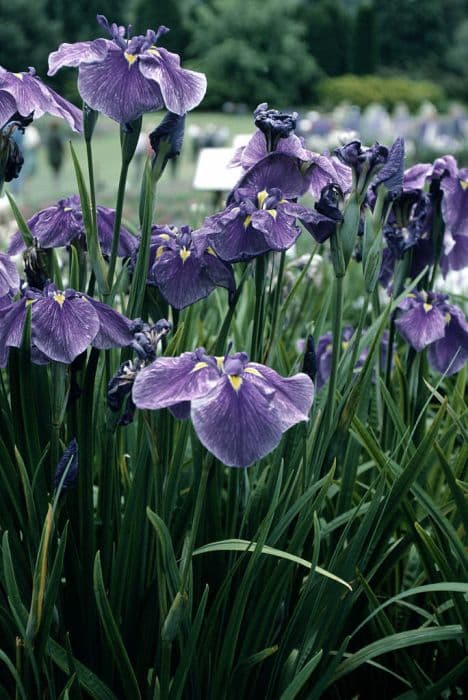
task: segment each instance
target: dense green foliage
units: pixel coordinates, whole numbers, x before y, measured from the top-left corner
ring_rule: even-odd
[[[440,87],[430,81],[415,81],[402,76],[400,77],[343,75],[338,77],[325,79],[320,82],[317,89],[319,99],[323,105],[330,107],[343,101],[350,102],[362,108],[372,103],[378,102],[392,109],[398,103],[405,102],[411,110],[416,110],[426,99],[439,106],[443,106],[444,100],[444,95]]]

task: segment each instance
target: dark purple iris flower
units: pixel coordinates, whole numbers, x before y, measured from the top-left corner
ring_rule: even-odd
[[[337,223],[343,221],[343,215],[340,208],[344,200],[344,196],[339,186],[335,184],[329,184],[324,187],[321,193],[320,197],[307,217],[302,216],[301,221],[305,227],[313,236],[317,242],[323,243],[336,231]]]
[[[408,250],[412,249],[411,267],[408,275],[412,280],[428,265],[433,264],[434,260],[433,240],[431,236],[433,217],[432,199],[429,195],[418,189],[411,190],[407,189],[394,201],[392,209],[383,228],[383,233],[387,246],[383,252],[382,267],[379,280],[386,289],[391,286],[396,262],[404,257]]]
[[[430,183],[431,196],[436,197],[438,192],[442,194],[441,205],[441,212],[445,227],[442,252],[440,260],[440,264],[443,275],[446,276],[449,270],[461,270],[468,266],[468,168],[459,169],[457,162],[453,156],[447,155],[435,160],[433,164],[418,164],[407,170],[404,177],[404,188],[409,189],[413,187],[423,188],[426,183]]]
[[[72,289],[58,290],[54,284],[48,284],[42,292],[28,288],[22,298],[4,305],[0,319],[0,367],[4,367],[8,361],[9,347],[21,347],[25,319],[28,306],[31,306],[31,352],[33,363],[44,364],[51,360],[69,364],[90,345],[102,349],[126,346],[132,342],[131,321],[108,306]]]
[[[284,379],[273,370],[261,364],[250,362],[246,353],[237,353],[223,357],[208,356],[202,347],[193,352],[187,352],[178,357],[161,357],[138,373],[133,388],[133,400],[138,408],[158,409],[171,406],[177,417],[191,418],[198,437],[205,447],[227,466],[246,467],[265,456],[278,445],[283,433],[298,422],[308,420],[308,413],[313,402],[314,387],[310,377],[302,373]]]
[[[36,75],[35,69],[30,67],[27,72],[12,73],[0,66],[0,130],[17,113],[23,117],[28,117],[32,114],[35,120],[46,113],[65,119],[74,131],[82,131],[82,115],[81,111],[44,84]]]
[[[68,490],[74,486],[75,484],[78,473],[78,445],[75,437],[70,442],[56,467],[53,480],[53,485],[56,490],[62,482],[62,490]]]
[[[360,195],[366,193],[369,186],[377,173],[387,163],[389,154],[389,149],[376,142],[374,145],[368,148],[363,148],[360,141],[355,140],[339,148],[335,149],[335,154],[338,158],[340,162],[350,167],[353,172],[355,184]]]
[[[188,226],[183,226],[179,229],[171,226],[153,226],[150,250],[150,266],[147,280],[148,284],[157,286],[163,296],[173,308],[181,309],[209,295],[217,286],[226,288],[230,292],[235,291],[235,281],[231,266],[219,258],[204,236],[199,237],[196,245],[192,236],[192,229]]]
[[[321,191],[327,184],[337,183],[344,192],[351,190],[351,172],[350,168],[339,162],[337,158],[328,155],[315,153],[305,148],[303,139],[292,133],[290,135],[277,141],[275,151],[296,158],[306,164],[309,180],[309,190],[313,197],[318,199]],[[267,143],[265,134],[258,130],[254,134],[246,146],[237,150],[231,165],[241,165],[244,170],[248,170],[265,157],[268,153]]]
[[[49,57],[49,75],[53,75],[63,66],[79,67],[78,89],[84,101],[93,109],[103,113],[121,124],[132,122],[145,113],[158,110],[165,107],[171,112],[181,115],[197,106],[203,98],[206,91],[206,79],[203,74],[180,68],[180,56],[154,44],[169,30],[162,25],[156,32],[148,29],[145,36],[131,36],[113,22],[110,26],[105,16],[97,15],[98,22],[113,39],[99,39],[71,44],[63,43]]]
[[[228,198],[227,207],[223,212],[207,217],[196,235],[197,245],[200,240],[214,249],[220,258],[228,262],[249,260],[268,251],[282,251],[291,247],[301,233],[295,219],[307,220],[315,216],[311,210],[292,201],[307,191],[310,179],[307,171],[303,173],[298,160],[282,153],[273,153],[268,155],[251,168],[241,179]]]
[[[85,244],[85,231],[79,195],[74,195],[59,201],[55,204],[34,214],[27,223],[32,235],[42,248],[49,248],[66,246],[76,239],[83,245]],[[115,218],[115,210],[99,205],[96,207],[98,234],[102,252],[106,255],[110,255],[112,244],[113,229]],[[122,257],[130,257],[136,249],[139,240],[123,227],[120,233],[118,255]],[[25,249],[25,245],[20,232],[16,231],[13,235],[8,250],[12,256]]]
[[[19,274],[13,260],[6,254],[0,252],[0,297],[15,293],[18,291],[20,284]]]
[[[453,374],[459,371],[468,360],[468,325],[461,310],[447,301],[448,297],[440,293],[420,291],[409,294],[402,302],[399,307],[403,312],[395,322],[397,329],[409,344],[418,352],[427,347],[429,360],[434,368],[441,373]]]

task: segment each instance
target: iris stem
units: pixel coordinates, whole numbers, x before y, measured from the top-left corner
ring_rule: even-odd
[[[264,300],[265,276],[267,255],[261,255],[256,259],[255,276],[255,308],[252,335],[251,352],[250,354],[253,361],[257,361],[261,359],[262,351],[262,330],[264,311]]]
[[[328,433],[333,421],[335,406],[338,368],[340,359],[341,350],[342,323],[344,288],[342,275],[335,277],[333,305],[334,313],[332,333],[333,334],[332,357],[332,362],[327,401],[327,415],[326,428]]]
[[[363,305],[359,319],[357,328],[354,336],[352,350],[352,355],[348,379],[348,383],[351,382],[356,364],[358,358],[359,346],[363,331],[365,320],[366,320],[370,297],[371,297],[370,293],[366,293],[364,299]]]
[[[111,252],[108,271],[108,276],[107,280],[109,289],[112,289],[117,256],[120,237],[120,233],[125,192],[127,178],[129,165],[128,161],[122,160],[117,197]]]
[[[270,334],[267,346],[265,350],[263,362],[266,363],[274,342],[276,334],[276,330],[278,321],[279,303],[281,296],[282,284],[284,272],[286,255],[285,251],[283,251],[280,256],[280,260],[275,291],[274,295]]]
[[[94,169],[92,147],[91,140],[86,140],[86,151],[87,157],[88,171],[90,194],[91,206],[92,222],[94,230],[97,231],[96,197],[95,188]]]

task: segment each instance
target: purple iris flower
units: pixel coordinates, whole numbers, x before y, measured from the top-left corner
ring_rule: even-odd
[[[83,245],[85,244],[85,231],[79,195],[74,195],[59,201],[55,204],[34,214],[27,223],[32,235],[42,248],[49,248],[66,246],[76,239]],[[99,205],[96,208],[98,234],[102,251],[106,255],[110,255],[112,244],[113,229],[115,218],[115,210]],[[118,255],[122,257],[130,257],[136,249],[139,240],[123,227],[120,233]],[[16,231],[13,235],[8,250],[9,254],[14,255],[26,248],[20,232]]]
[[[90,345],[102,349],[126,346],[132,342],[133,337],[130,331],[131,322],[108,306],[72,289],[58,290],[54,284],[48,284],[42,292],[29,288],[21,299],[4,305],[0,319],[0,367],[4,367],[8,361],[9,347],[21,347],[24,325],[28,306],[31,306],[31,348],[32,360],[37,364],[43,364],[51,360],[69,364]]]
[[[408,276],[413,279],[428,265],[434,264],[434,248],[432,238],[433,208],[431,196],[418,189],[411,190],[407,189],[403,191],[395,201],[383,229],[383,233],[387,246],[383,252],[382,266],[379,281],[385,288],[389,288],[392,283],[395,265],[398,260],[402,259],[408,250],[412,249],[411,267]]]
[[[206,79],[203,74],[180,68],[180,56],[154,44],[169,30],[161,25],[156,32],[149,29],[145,35],[130,37],[124,28],[108,22],[104,16],[98,14],[97,21],[113,39],[99,39],[71,44],[63,43],[49,57],[49,75],[53,75],[63,66],[79,67],[78,88],[83,100],[93,109],[103,113],[121,124],[132,122],[145,113],[166,107],[169,111],[181,115],[197,106],[203,98],[206,91]]]
[[[195,429],[202,444],[227,466],[246,467],[265,456],[277,446],[284,432],[297,423],[306,420],[313,401],[314,389],[311,378],[302,373],[284,379],[273,370],[261,364],[250,362],[246,353],[237,353],[220,357],[208,356],[202,347],[193,352],[185,352],[180,357],[161,357],[138,373],[133,388],[133,400],[138,408],[158,409],[170,406],[178,417],[191,417]]]
[[[153,226],[152,231],[152,236],[150,248],[150,266],[147,280],[149,284],[157,286],[163,296],[173,308],[181,309],[209,295],[217,286],[226,288],[230,292],[235,291],[235,281],[231,266],[219,258],[215,251],[209,245],[206,237],[200,237],[196,246],[192,237],[192,230],[188,225],[180,228],[167,226]]]
[[[326,240],[336,231],[337,223],[343,221],[343,215],[340,208],[344,200],[344,196],[339,186],[335,184],[329,184],[324,187],[320,195],[320,197],[307,217],[302,216],[301,221],[305,227],[313,236],[317,242],[322,243]]]
[[[398,307],[403,311],[395,323],[397,329],[409,344],[418,352],[427,347],[429,360],[434,368],[441,373],[453,374],[459,371],[468,360],[468,325],[461,310],[447,301],[448,297],[440,293],[422,291],[409,294]]]
[[[14,294],[18,291],[20,284],[19,275],[14,261],[6,254],[0,252],[0,297],[10,294]]]
[[[53,485],[56,490],[62,481],[62,487],[63,491],[71,489],[75,484],[78,472],[78,445],[75,437],[70,442],[56,467],[53,480]]]
[[[298,159],[306,164],[309,180],[309,190],[313,197],[318,199],[321,191],[327,184],[336,183],[345,193],[351,189],[351,169],[340,162],[337,158],[324,154],[320,155],[305,148],[304,140],[291,132],[290,135],[277,141],[275,149],[276,153],[282,153]],[[247,171],[268,154],[267,142],[265,134],[258,130],[254,134],[246,146],[238,149],[232,161],[232,166],[240,165]]]
[[[74,131],[82,131],[82,115],[81,111],[44,84],[36,75],[35,69],[30,67],[27,72],[12,73],[0,66],[0,128],[11,120],[13,116],[17,113],[23,117],[29,117],[32,113],[35,120],[46,113],[65,119]]]
[[[206,218],[201,229],[197,233],[197,242],[201,239],[214,249],[220,258],[228,262],[245,261],[271,250],[282,251],[291,247],[301,233],[295,219],[307,220],[313,216],[311,210],[292,201],[307,191],[310,180],[307,172],[303,173],[297,159],[282,153],[271,153],[253,166],[241,179],[228,198],[227,207],[224,211]]]

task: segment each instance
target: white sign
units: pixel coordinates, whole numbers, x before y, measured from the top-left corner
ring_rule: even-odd
[[[233,167],[229,167],[230,162],[234,156],[236,148],[203,148],[199,154],[193,182],[193,187],[198,190],[202,190],[226,192],[230,191],[237,183],[244,171],[240,166]]]

